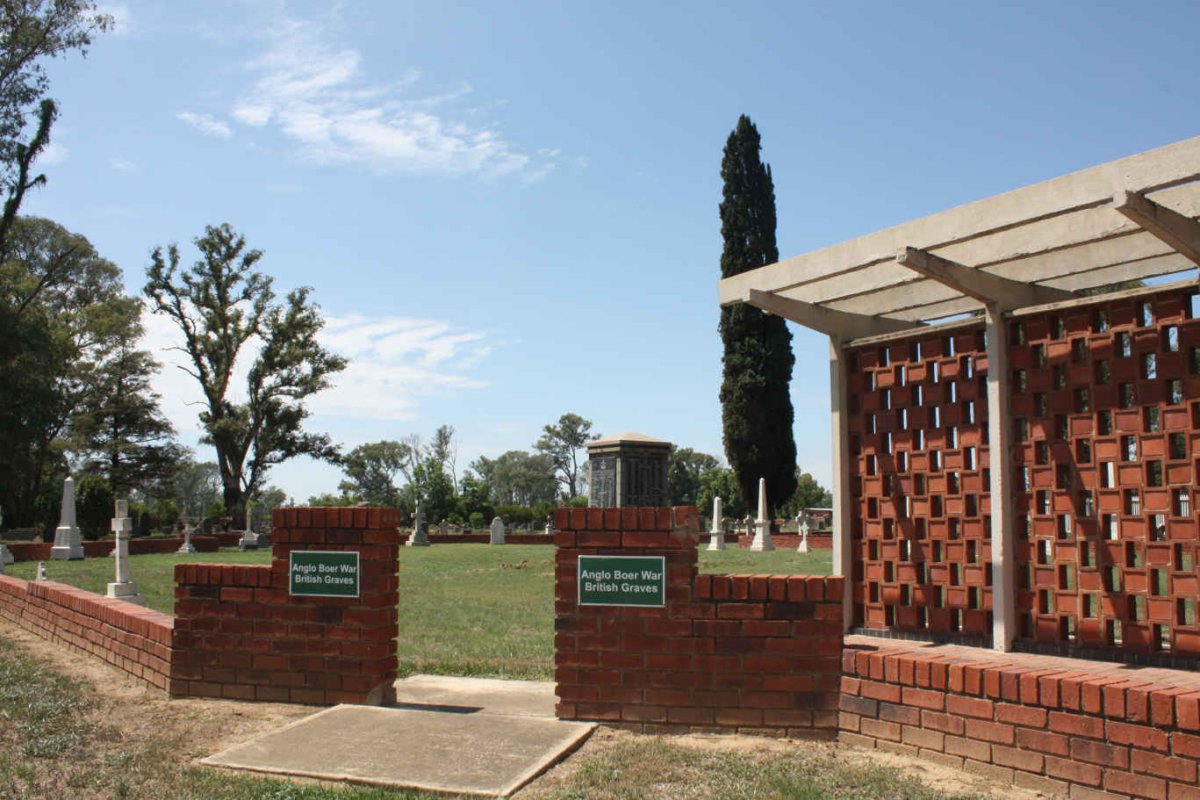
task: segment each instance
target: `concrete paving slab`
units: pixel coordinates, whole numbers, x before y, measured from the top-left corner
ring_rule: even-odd
[[[396,705],[400,707],[432,706],[452,711],[457,709],[554,719],[555,715],[555,682],[503,680],[429,675],[421,674],[397,681],[395,685],[397,698]]]
[[[338,705],[200,761],[206,765],[335,781],[349,781],[400,788],[440,792],[507,797],[582,743],[595,727],[591,724],[496,713],[450,713],[417,709]]]

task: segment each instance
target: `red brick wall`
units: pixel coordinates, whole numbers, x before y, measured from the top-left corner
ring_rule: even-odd
[[[1019,522],[1017,607],[1022,640],[1068,647],[1194,659],[1200,656],[1200,581],[1196,567],[1198,533],[1194,465],[1200,454],[1200,319],[1190,319],[1192,288],[1094,304],[1061,312],[1021,318],[1010,324],[1014,434],[1024,440],[1014,447]]]
[[[445,534],[445,535],[430,533],[426,537],[431,544],[478,543],[490,543],[490,533]],[[541,544],[550,545],[554,543],[554,537],[536,533],[527,534],[507,533],[505,539],[505,544]],[[402,536],[404,543],[410,538],[411,532]]]
[[[991,631],[990,546],[988,524],[986,362],[980,326],[849,350],[848,397],[853,500],[851,510],[855,568],[853,592],[855,626],[980,637]]]
[[[272,537],[273,560],[270,566],[180,564],[176,566],[176,634],[177,664],[171,689],[173,696],[199,696],[314,704],[353,703],[382,704],[393,701],[397,664],[399,511],[390,509],[324,508],[276,509]],[[288,561],[291,550],[357,550],[360,554],[361,596],[357,598],[291,597],[288,586]]]
[[[1178,800],[1200,799],[1196,785],[1200,755],[1200,681],[1194,674],[1161,669],[1134,671],[1112,664],[1020,654],[1000,654],[966,648],[933,648],[921,653],[919,646],[851,636],[844,651],[840,725],[842,743],[884,749],[947,764],[1049,794],[1076,797],[1139,797]]]
[[[1015,488],[1018,641],[1088,655],[1168,658],[1200,658],[1200,575],[1197,571],[1198,500],[1195,484],[1200,456],[1200,319],[1192,319],[1194,287],[1095,302],[1069,309],[1017,317],[1008,323]],[[850,349],[847,393],[850,415],[854,624],[864,628],[987,639],[992,631],[985,345],[982,325]]]
[[[175,553],[183,543],[183,536],[173,537],[133,538],[129,542],[130,555]],[[23,542],[6,544],[17,562],[33,560],[49,561],[53,543],[33,542]],[[197,534],[192,537],[192,542],[198,552],[215,552],[221,547],[236,546],[241,539],[241,534],[222,534],[213,535]],[[111,554],[114,544],[112,539],[92,541],[84,540],[82,546],[86,557],[105,557]]]
[[[172,638],[174,619],[164,614],[53,582],[34,582],[0,574],[0,616],[37,635],[99,658],[161,689],[169,689],[173,653]]]
[[[800,534],[772,534],[772,541],[777,549],[796,550],[801,540]],[[829,531],[822,533],[810,533],[808,537],[809,548],[813,550],[832,548],[832,535]],[[737,546],[746,550],[753,544],[754,535],[737,535]],[[707,541],[707,535],[703,539]]]
[[[836,737],[836,698],[840,676],[842,579],[837,577],[697,575],[698,514],[695,508],[645,509],[559,509],[556,513],[556,621],[555,660],[560,719],[598,720],[643,731],[695,730],[759,732],[814,738]],[[667,566],[665,608],[578,606],[577,560],[579,555],[663,555]]]

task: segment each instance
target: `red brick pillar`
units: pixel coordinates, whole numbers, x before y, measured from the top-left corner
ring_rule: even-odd
[[[559,718],[602,721],[647,732],[680,730],[756,732],[831,739],[837,735],[837,706],[841,672],[843,579],[839,577],[697,575],[698,512],[694,507],[667,509],[560,509],[556,514],[556,622],[555,659]],[[665,569],[665,601],[662,608],[580,604],[579,556],[663,556]]]
[[[291,508],[275,510],[272,538],[273,559],[270,566],[182,564],[176,566],[176,616],[171,694],[325,705],[338,703],[385,704],[393,701],[397,667],[399,510],[389,509],[327,508]],[[293,595],[288,573],[292,551],[358,552],[358,597]]]

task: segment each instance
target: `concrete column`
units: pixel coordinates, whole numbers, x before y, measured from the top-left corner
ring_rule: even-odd
[[[988,304],[986,308],[988,433],[989,451],[992,576],[993,649],[1004,652],[1011,651],[1017,628],[1015,593],[1015,515],[1013,499],[1013,466],[1009,380],[1009,348],[1007,328],[1001,308],[996,304]]]
[[[846,358],[843,346],[831,336],[830,341],[830,401],[833,450],[832,455],[833,539],[833,574],[846,577],[843,583],[843,629],[848,632],[853,627],[853,548],[850,487],[848,477],[850,461],[849,442],[849,414],[846,405]]]

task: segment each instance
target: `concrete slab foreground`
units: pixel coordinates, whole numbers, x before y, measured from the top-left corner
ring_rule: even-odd
[[[507,797],[583,742],[595,725],[499,713],[449,713],[442,711],[338,705],[200,761],[206,765],[335,781],[350,781],[391,787],[451,793]]]
[[[505,680],[429,675],[420,674],[395,682],[396,705],[401,707],[422,706],[442,707],[447,710],[474,711],[555,719],[555,686],[554,682]]]

